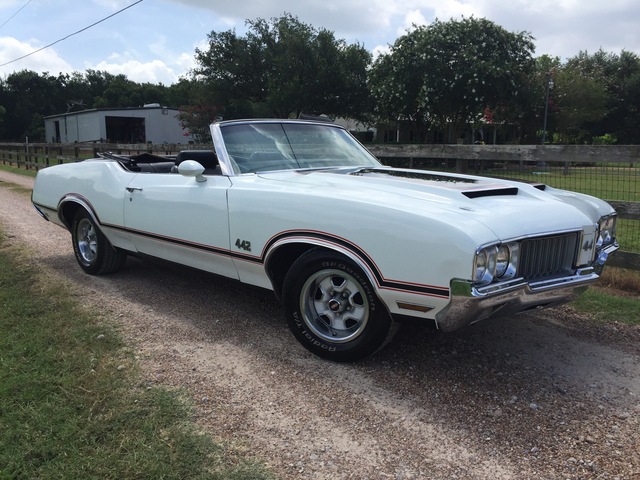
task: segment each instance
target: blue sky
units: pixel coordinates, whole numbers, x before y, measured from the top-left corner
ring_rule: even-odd
[[[68,0],[0,0],[0,64],[12,62],[0,67],[0,77],[24,69],[54,74],[93,69],[125,74],[133,81],[172,84],[192,67],[196,47],[205,47],[208,32],[235,29],[242,35],[246,19],[279,17],[287,11],[306,23],[333,31],[337,37],[351,43],[358,42],[373,53],[383,51],[414,24],[430,24],[435,18],[446,20],[473,16],[488,19],[513,32],[529,32],[535,37],[536,55],[548,54],[566,59],[586,50],[591,54],[601,48],[608,52],[617,53],[624,49],[640,54],[640,1],[634,0],[452,0],[141,0]],[[99,24],[20,61],[12,61],[78,31],[130,5],[127,10]]]

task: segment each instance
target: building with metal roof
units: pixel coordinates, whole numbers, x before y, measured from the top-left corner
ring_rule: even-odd
[[[131,144],[135,143],[172,144],[188,143],[191,139],[182,128],[178,119],[179,110],[154,104],[150,104],[143,107],[129,108],[99,108],[44,117],[46,142],[59,143],[92,142],[124,143]]]

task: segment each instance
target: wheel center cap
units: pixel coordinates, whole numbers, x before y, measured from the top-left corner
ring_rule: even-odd
[[[333,299],[328,302],[328,306],[331,311],[336,312],[340,310],[341,306],[340,302],[334,299]]]

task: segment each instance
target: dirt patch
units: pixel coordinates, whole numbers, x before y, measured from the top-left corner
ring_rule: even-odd
[[[282,479],[421,479],[605,478],[640,479],[640,374],[639,329],[622,325],[599,326],[566,307],[482,323],[455,334],[442,334],[420,324],[406,324],[385,350],[361,363],[345,365],[321,361],[300,347],[289,332],[272,295],[193,270],[161,262],[129,259],[123,271],[102,278],[84,275],[74,261],[69,233],[41,219],[32,208],[27,194],[7,187],[7,181],[29,187],[33,181],[0,171],[0,222],[12,241],[29,245],[34,253],[33,261],[77,285],[82,301],[94,305],[116,320],[128,337],[142,365],[146,382],[188,389],[197,405],[197,422],[213,436],[233,442],[252,456],[265,460]]]

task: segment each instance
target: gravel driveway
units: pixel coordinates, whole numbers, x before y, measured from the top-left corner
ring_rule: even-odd
[[[640,329],[618,325],[596,327],[566,307],[482,323],[455,334],[441,334],[421,324],[406,324],[384,350],[368,360],[354,364],[335,364],[317,359],[297,344],[287,329],[273,295],[203,273],[158,261],[129,259],[124,269],[113,276],[95,277],[84,275],[74,260],[69,233],[42,220],[32,208],[28,194],[7,187],[9,182],[31,188],[32,180],[0,171],[0,222],[12,241],[26,244],[34,251],[34,261],[76,285],[83,299],[117,320],[138,356],[147,382],[186,388],[196,402],[198,424],[215,437],[234,442],[252,456],[262,459],[283,479],[640,479]]]

